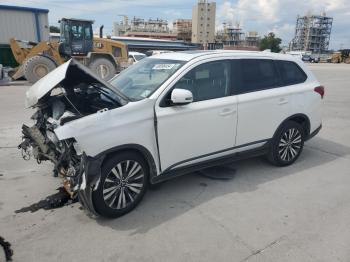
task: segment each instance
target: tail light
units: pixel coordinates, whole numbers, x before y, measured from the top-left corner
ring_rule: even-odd
[[[322,99],[323,99],[325,92],[324,86],[318,86],[314,88],[314,91],[318,93],[318,95],[319,93]]]

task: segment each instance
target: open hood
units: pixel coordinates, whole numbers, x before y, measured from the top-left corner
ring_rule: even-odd
[[[103,85],[117,95],[120,99],[120,104],[122,105],[129,101],[127,97],[126,97],[112,86],[111,84],[101,79],[93,73],[90,69],[76,61],[72,59],[56,68],[38,81],[33,85],[30,88],[26,93],[26,98],[25,103],[26,107],[35,107],[40,99],[47,95],[56,87],[60,84],[66,83],[66,86],[72,87],[80,83],[99,83]]]

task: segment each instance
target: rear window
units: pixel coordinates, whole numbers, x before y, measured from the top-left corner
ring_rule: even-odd
[[[276,61],[278,68],[280,72],[282,83],[283,86],[292,85],[302,83],[306,81],[307,77],[303,70],[295,63],[290,61]]]
[[[278,82],[278,75],[273,61],[268,59],[242,59],[241,62],[242,69],[241,70],[242,77],[241,81],[242,81],[240,89],[240,93],[244,93],[262,90],[276,87]]]

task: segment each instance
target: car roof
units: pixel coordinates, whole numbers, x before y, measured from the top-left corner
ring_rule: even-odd
[[[152,56],[152,58],[167,59],[172,60],[189,61],[196,58],[207,58],[223,56],[241,57],[254,58],[266,58],[275,59],[292,60],[296,60],[291,55],[276,53],[264,51],[252,51],[230,50],[196,50],[194,51],[185,51],[168,53],[164,53]]]

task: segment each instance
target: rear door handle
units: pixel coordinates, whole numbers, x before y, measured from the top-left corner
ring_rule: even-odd
[[[225,108],[219,113],[220,116],[224,116],[236,113],[236,110],[235,109]]]
[[[280,98],[278,102],[279,105],[283,105],[288,103],[288,100],[285,98]]]

